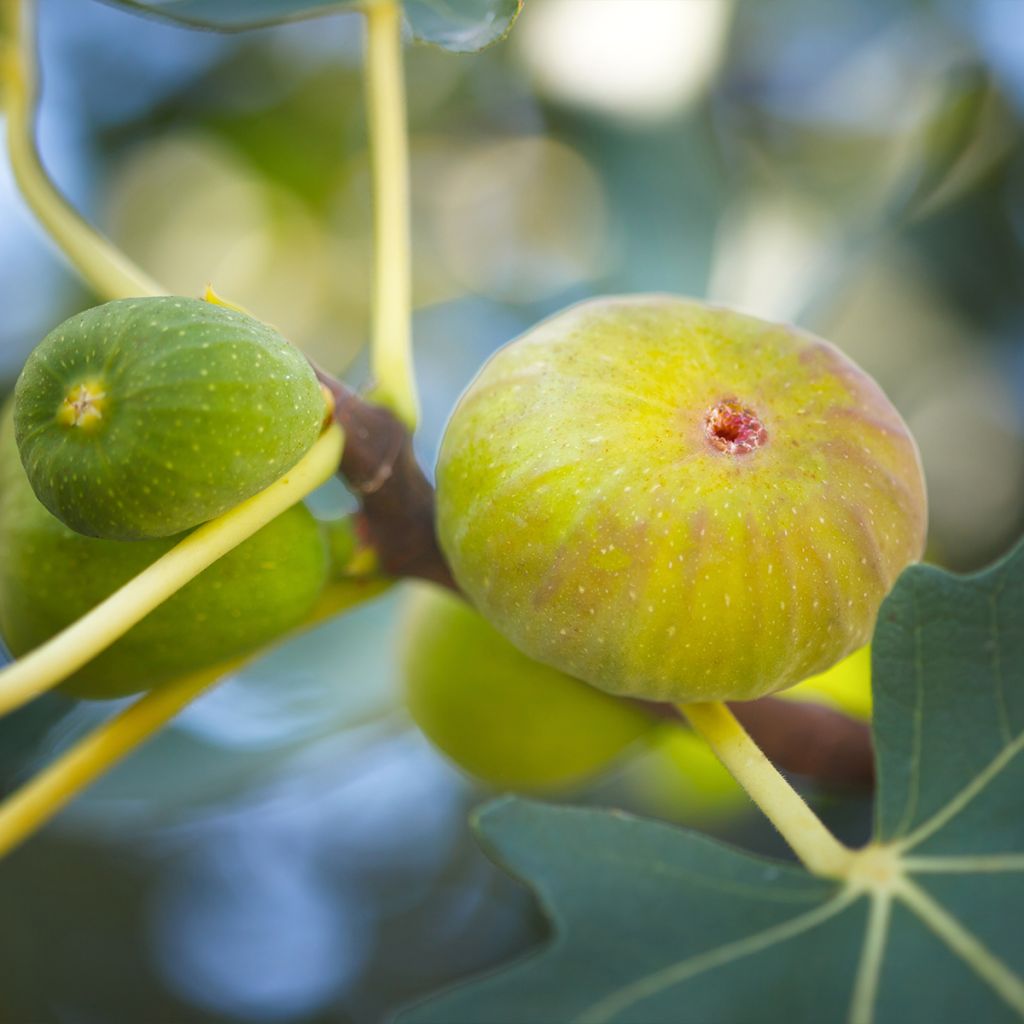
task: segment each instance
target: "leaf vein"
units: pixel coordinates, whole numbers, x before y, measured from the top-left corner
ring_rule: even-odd
[[[906,870],[912,873],[977,873],[1024,872],[1024,854],[1008,853],[1004,854],[957,856],[921,857],[903,858],[901,862]]]
[[[1024,748],[1024,732],[1009,745],[1002,750],[994,759],[942,808],[896,845],[904,852],[918,845],[940,829],[965,808],[992,781],[1003,771]]]
[[[870,1024],[874,1019],[874,1011],[885,947],[888,936],[891,913],[891,893],[879,892],[872,895],[869,919],[849,1012],[849,1024]]]
[[[903,879],[897,891],[898,897],[916,914],[921,921],[955,953],[995,992],[1011,1007],[1024,1017],[1024,981],[993,953],[972,933],[923,890],[907,879]]]
[[[793,938],[826,922],[848,907],[863,894],[848,887],[820,907],[755,934],[687,958],[651,973],[617,989],[590,1006],[574,1019],[575,1024],[604,1024],[629,1007],[697,975],[754,954],[775,943]]]

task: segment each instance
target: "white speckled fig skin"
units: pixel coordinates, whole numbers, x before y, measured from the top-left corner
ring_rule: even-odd
[[[241,313],[200,300],[169,296],[119,300],[84,311],[57,327],[33,350],[20,376],[15,391],[15,430],[22,461],[37,497],[49,511],[77,532],[107,539],[130,540],[171,536],[215,517],[272,483],[301,458],[319,435],[325,411],[324,398],[315,374],[302,353],[269,327]]]
[[[870,640],[879,605],[904,567],[922,555],[926,529],[926,495],[917,447],[898,413],[874,381],[831,345],[804,332],[668,295],[596,299],[557,314],[495,354],[463,395],[443,438],[437,473],[439,537],[456,579],[480,611],[527,654],[612,693],[679,702],[755,698],[787,687],[827,668]]]

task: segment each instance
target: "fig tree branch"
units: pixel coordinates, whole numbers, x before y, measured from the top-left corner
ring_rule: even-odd
[[[459,591],[436,539],[434,491],[413,454],[411,433],[389,410],[371,404],[340,382],[320,370],[316,371],[335,399],[335,416],[345,432],[346,442],[339,473],[359,500],[362,531],[375,550],[382,572],[396,578],[419,578]],[[870,727],[833,709],[771,697],[731,704],[732,711],[772,762],[782,769],[804,775],[828,785],[863,789],[871,787],[875,779]],[[680,713],[673,705],[638,701],[654,716],[678,719]]]
[[[396,578],[420,578],[457,590],[437,543],[434,527],[434,492],[417,461],[413,451],[411,434],[395,414],[383,407],[366,402],[345,385],[318,368],[317,373],[334,398],[334,415],[344,432],[346,441],[340,464],[340,474],[360,502],[363,532],[376,552],[380,568],[386,575]]]

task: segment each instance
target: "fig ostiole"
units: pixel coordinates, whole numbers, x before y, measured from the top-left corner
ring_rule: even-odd
[[[626,749],[657,728],[657,720],[636,706],[603,693],[521,653],[462,598],[437,587],[423,585],[415,588],[402,633],[402,670],[408,709],[423,732],[444,754],[469,774],[496,787],[529,792],[564,790],[580,784],[606,770]]]
[[[926,528],[926,493],[917,447],[901,417],[875,382],[832,345],[805,332],[674,296],[644,295],[588,301],[554,316],[497,352],[465,391],[446,428],[437,465],[438,533],[455,578],[477,608],[524,653],[611,693],[675,702],[753,699],[790,686],[827,668],[869,641],[880,603],[904,567],[922,555]]]
[[[220,514],[269,485],[295,464],[317,439],[324,418],[325,400],[314,372],[302,353],[269,327],[238,311],[200,300],[169,296],[119,300],[81,312],[54,329],[29,356],[15,388],[15,430],[21,457],[33,489],[45,507],[76,532],[109,539],[128,540],[174,536]]]
[[[76,696],[96,699],[118,697],[152,688],[179,676],[256,650],[303,622],[321,594],[330,573],[327,538],[306,507],[300,503],[282,514],[199,575],[63,684],[64,691]],[[129,542],[93,538],[75,532],[52,515],[36,498],[19,458],[9,413],[0,425],[0,633],[14,656],[21,656],[64,629],[174,546],[182,536]]]

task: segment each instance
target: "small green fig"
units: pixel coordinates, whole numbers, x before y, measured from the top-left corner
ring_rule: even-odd
[[[29,356],[14,392],[16,437],[25,469],[38,498],[61,522],[86,535],[122,540],[172,536],[215,517],[273,482],[299,460],[319,435],[325,411],[324,398],[313,370],[300,352],[270,328],[237,311],[204,301],[177,297],[118,300],[81,312],[52,331]]]
[[[532,792],[566,789],[582,782],[607,768],[625,749],[656,727],[656,720],[637,707],[614,698],[522,654],[464,600],[438,587],[420,587],[415,593],[403,634],[402,670],[409,710],[420,728],[438,748],[469,774],[500,788]]]
[[[253,651],[301,623],[315,604],[328,578],[329,562],[326,538],[303,504],[289,509],[202,573],[91,662],[79,669],[64,685],[66,693],[94,699],[117,697],[152,688],[177,676]],[[14,656],[24,654],[66,627],[171,548],[181,537],[128,542],[92,538],[74,532],[49,513],[35,497],[18,456],[10,415],[5,415],[0,430],[0,633]]]
[[[439,537],[456,579],[478,609],[525,653],[609,692],[676,702],[757,698],[819,673],[869,641],[880,603],[903,568],[921,557],[926,529],[926,496],[918,451],[900,416],[874,381],[830,344],[802,331],[667,295],[592,300],[555,315],[494,355],[460,400],[444,435],[437,470]]]

